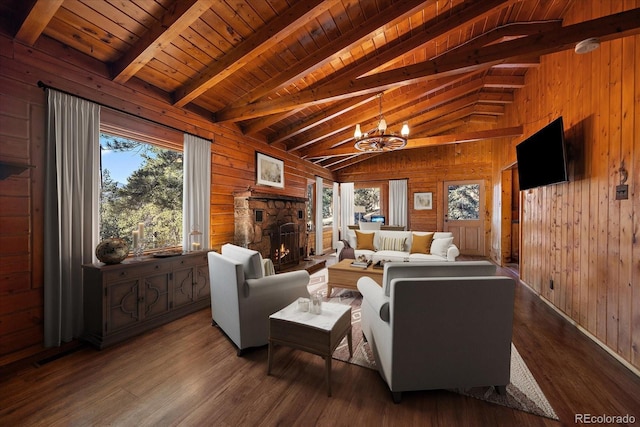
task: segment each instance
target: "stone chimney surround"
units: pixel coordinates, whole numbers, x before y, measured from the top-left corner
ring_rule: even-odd
[[[264,193],[253,190],[234,192],[234,244],[260,252],[263,258],[273,258],[276,248],[271,246],[273,234],[278,232],[279,227],[284,224],[293,223],[298,225],[300,234],[297,248],[286,248],[290,250],[297,250],[300,258],[304,256],[304,249],[306,233],[306,219],[307,199],[303,198],[276,194]]]

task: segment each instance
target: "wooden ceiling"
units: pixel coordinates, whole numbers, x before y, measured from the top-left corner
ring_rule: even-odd
[[[234,122],[243,132],[335,171],[376,154],[358,152],[353,145],[354,126],[360,122],[363,131],[376,128],[379,116],[379,93],[389,130],[396,131],[407,121],[412,131],[406,149],[433,145],[521,135],[522,128],[497,128],[497,119],[514,97],[514,91],[524,86],[526,70],[538,66],[542,55],[574,48],[576,42],[593,36],[605,41],[639,32],[640,8],[582,23],[563,23],[562,18],[575,1],[588,5],[588,0],[324,0],[4,0],[0,12],[10,14],[12,28],[4,29],[29,46],[46,36],[109,65],[112,80],[125,85],[136,80],[169,94],[175,106],[201,112],[214,122]]]

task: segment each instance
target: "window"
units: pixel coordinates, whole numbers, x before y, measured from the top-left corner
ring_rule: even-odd
[[[333,224],[333,187],[323,187],[322,202],[322,209],[323,227],[331,227]]]
[[[144,251],[150,251],[154,249],[180,246],[182,241],[182,217],[183,179],[182,152],[162,147],[113,133],[102,132],[100,136],[101,154],[100,239],[117,236],[126,240],[133,252],[133,232],[139,230],[139,223],[144,225],[144,239],[140,242]]]
[[[372,216],[381,214],[380,209],[380,187],[370,187],[368,188],[358,188],[354,190],[354,221],[356,225],[360,221],[371,221]]]
[[[480,216],[480,184],[462,184],[460,185],[448,185],[448,220],[478,220]]]

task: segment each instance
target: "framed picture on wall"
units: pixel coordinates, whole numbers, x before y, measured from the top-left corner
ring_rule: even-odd
[[[424,192],[422,193],[414,193],[414,210],[432,210],[432,192]]]
[[[256,181],[258,185],[264,185],[281,188],[284,188],[284,162],[280,160],[258,152],[256,152]]]

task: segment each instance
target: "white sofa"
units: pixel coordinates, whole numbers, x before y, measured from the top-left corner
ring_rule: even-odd
[[[263,260],[259,252],[230,244],[226,244],[221,247],[221,253],[208,252],[208,261],[210,276],[212,323],[218,325],[238,348],[237,353],[240,357],[244,349],[268,344],[269,316],[294,301],[299,297],[308,297],[309,272],[302,270],[265,276]]]
[[[515,282],[512,278],[495,276],[495,266],[488,261],[459,261],[454,263],[447,262],[385,263],[382,287],[368,277],[359,278],[357,286],[363,296],[361,315],[362,331],[371,348],[380,374],[389,387],[394,401],[400,402],[402,391],[494,386],[503,393],[510,380],[511,343]]]
[[[413,235],[423,236],[430,233],[417,231],[363,230],[348,230],[347,241],[354,250],[356,258],[362,255],[371,260],[375,263],[382,260],[398,262],[407,261],[455,261],[460,252],[458,248],[453,242],[453,235],[449,232],[433,232],[433,240],[432,240],[429,253],[411,253]],[[357,233],[374,233],[373,249],[362,249],[358,247]],[[386,246],[393,246],[394,240],[399,241],[403,241],[402,250],[389,250]],[[343,242],[339,241],[337,247],[337,253],[339,254],[345,246]]]

